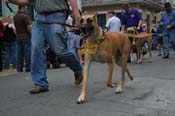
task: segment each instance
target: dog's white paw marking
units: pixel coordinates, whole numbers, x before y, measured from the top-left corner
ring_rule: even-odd
[[[115,94],[119,94],[122,93],[122,88],[121,87],[117,87],[115,91]]]
[[[137,64],[143,63],[142,62],[141,58],[140,60],[137,61]]]
[[[79,96],[78,101],[77,99],[77,104],[83,104],[85,101],[85,96]]]

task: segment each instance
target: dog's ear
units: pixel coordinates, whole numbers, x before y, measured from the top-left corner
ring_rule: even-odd
[[[94,14],[93,19],[96,24],[97,22],[97,14],[98,13]]]

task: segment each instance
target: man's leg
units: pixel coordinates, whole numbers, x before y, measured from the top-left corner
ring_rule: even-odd
[[[161,58],[169,58],[169,36],[168,35],[164,35],[163,38],[163,57]]]
[[[32,94],[34,94],[42,92],[48,91],[48,87],[49,85],[47,79],[46,72],[47,68],[46,55],[45,51],[46,43],[44,34],[43,29],[46,28],[42,26],[45,25],[37,22],[34,22],[32,26],[32,31],[31,48],[31,74],[34,85],[35,85],[30,92]]]
[[[17,48],[17,56],[16,60],[17,58],[16,62],[17,60],[16,67],[17,72],[23,72],[23,65],[24,61],[23,56],[24,55],[23,48],[23,44],[21,40],[17,40],[16,46]]]
[[[174,57],[175,55],[175,33],[171,33],[173,34],[170,34],[170,42],[174,51]]]
[[[10,59],[10,43],[6,42],[4,42],[5,51],[4,64],[4,69],[9,69]]]
[[[25,66],[25,70],[26,72],[30,72],[30,69],[31,65],[30,67],[31,63],[31,39],[29,39],[27,38],[24,42],[24,53],[25,51],[24,55],[26,64]]]
[[[12,63],[15,69],[16,69],[17,65],[17,54],[16,41],[15,41],[13,42],[12,43],[12,48],[11,46],[12,50]]]
[[[45,29],[45,34],[47,34],[46,36],[50,46],[53,51],[57,54],[59,58],[65,62],[67,66],[71,68],[74,72],[75,76],[75,84],[78,85],[81,83],[82,79],[82,67],[80,63],[76,58],[74,54],[73,56],[73,52],[72,54],[67,48],[67,33],[65,31],[65,26],[56,24],[51,24],[46,26],[48,27],[43,29]],[[65,20],[65,15],[64,17],[63,13],[56,13],[54,17],[59,17],[59,21],[62,22],[66,21]],[[51,18],[50,20],[52,20]]]

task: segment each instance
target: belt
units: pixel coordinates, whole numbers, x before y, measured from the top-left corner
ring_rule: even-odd
[[[47,15],[56,13],[61,12],[65,12],[66,14],[67,10],[56,10],[58,11],[53,11],[45,12],[41,12],[37,13],[40,14]]]

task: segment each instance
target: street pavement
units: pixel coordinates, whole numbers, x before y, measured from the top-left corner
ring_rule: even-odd
[[[107,65],[94,62],[91,66],[90,72],[90,76],[88,84],[88,92],[86,98],[86,102],[83,104],[76,104],[76,101],[80,93],[81,86],[75,86],[73,72],[69,68],[65,67],[58,69],[49,69],[47,73],[48,75],[48,80],[50,84],[50,91],[45,93],[34,95],[29,94],[29,91],[33,85],[30,77],[30,73],[18,73],[13,70],[0,73],[0,116],[175,116],[175,59],[173,51],[169,59],[163,59],[159,56],[157,56],[158,52],[153,50],[153,62],[148,64],[146,57],[141,64],[129,64],[129,68],[134,77],[133,81],[129,81],[126,74],[126,79],[125,88],[122,94],[115,94],[113,89],[106,87],[107,73]],[[114,83],[118,84],[121,73],[120,74],[121,69],[117,66],[114,71],[113,80]]]

